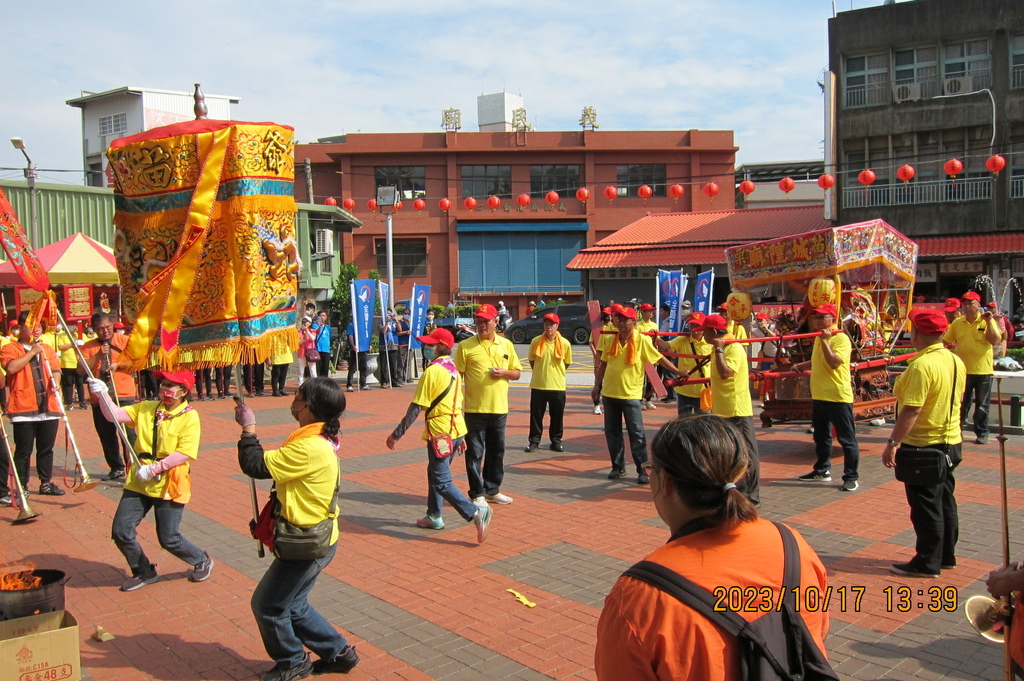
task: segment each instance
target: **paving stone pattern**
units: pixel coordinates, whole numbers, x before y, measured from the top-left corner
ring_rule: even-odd
[[[592,415],[588,387],[569,389],[563,455],[549,451],[546,433],[539,450],[526,454],[529,390],[519,385],[512,387],[503,491],[516,499],[512,505],[497,507],[489,541],[478,546],[473,526],[446,507],[444,531],[423,530],[413,524],[425,511],[425,450],[418,425],[390,452],[383,443],[409,406],[411,388],[347,393],[349,408],[343,422],[341,544],[313,593],[311,602],[357,646],[363,661],[347,678],[413,680],[592,679],[596,624],[604,598],[621,571],[666,541],[668,533],[644,487],[633,476],[610,482],[602,416]],[[93,492],[30,499],[40,518],[29,525],[5,525],[0,533],[0,560],[24,560],[69,573],[65,602],[79,620],[84,679],[94,681],[254,679],[271,667],[251,615],[249,597],[271,560],[259,557],[247,530],[251,509],[248,478],[238,471],[231,402],[214,401],[195,403],[202,417],[203,447],[193,470],[194,494],[183,519],[183,533],[217,560],[211,580],[197,585],[186,580],[189,568],[158,548],[151,520],[140,526],[140,540],[162,576],[159,582],[128,594],[117,590],[126,577],[124,561],[110,540],[110,523],[120,495],[120,485],[105,482]],[[880,449],[890,429],[861,426],[860,491],[841,493],[841,453],[836,449],[832,483],[802,483],[795,478],[811,469],[813,445],[805,425],[793,424],[758,430],[762,462],[762,516],[795,526],[826,562],[833,587],[850,595],[844,607],[830,604],[829,656],[843,679],[1002,679],[1002,648],[975,635],[958,610],[933,612],[915,606],[901,613],[892,601],[892,589],[950,587],[961,601],[983,590],[984,575],[1001,561],[998,445],[965,445],[965,462],[956,470],[961,529],[957,568],[934,580],[906,580],[888,574],[889,563],[910,559],[914,542],[903,488],[879,462]],[[295,427],[288,410],[292,397],[247,399],[256,412],[261,442],[277,447]],[[1013,555],[1021,554],[1024,468],[1019,436],[1007,441]],[[88,411],[74,409],[68,415],[88,469],[98,475],[106,471]],[[649,437],[676,412],[663,404],[644,414]],[[465,491],[464,460],[452,461],[456,482]],[[102,644],[90,636],[100,625],[117,638]],[[509,588],[537,603],[533,609],[517,602]],[[58,437],[57,464],[64,462],[63,434]],[[258,481],[261,506],[270,482]],[[14,509],[1,509],[0,517],[14,519]]]

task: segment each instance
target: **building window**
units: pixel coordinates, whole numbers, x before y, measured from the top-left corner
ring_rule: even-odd
[[[99,117],[99,134],[102,136],[108,136],[112,135],[123,134],[127,132],[127,115],[125,112]]]
[[[898,102],[933,97],[942,94],[938,79],[938,51],[935,46],[896,50],[894,54],[894,99]]]
[[[375,176],[375,187],[396,186],[400,199],[409,200],[424,197],[426,193],[425,166],[376,166],[374,170]]]
[[[474,197],[483,198],[494,196],[502,198],[511,198],[511,165],[506,165],[461,165],[462,198]]]
[[[943,49],[944,62],[943,66],[944,86],[945,94],[949,95],[970,92],[991,87],[991,59],[988,40],[982,39],[945,45]]]
[[[630,164],[630,165],[617,165],[617,188],[619,196],[638,197],[637,191],[640,186],[647,185],[653,190],[653,197],[666,197],[665,164]]]
[[[848,57],[845,62],[845,82],[844,86],[845,100],[845,107],[850,108],[885,104],[889,103],[889,86],[888,55],[884,53],[879,54]]]
[[[572,197],[580,186],[580,173],[578,165],[530,165],[530,172],[531,185],[530,194],[533,198],[543,198],[549,191],[556,191],[562,198]]]
[[[427,277],[427,244],[426,239],[413,239],[393,239],[393,249],[394,277]],[[386,239],[376,239],[374,244],[376,257],[377,269],[381,272],[387,274],[387,264]]]
[[[1011,44],[1011,69],[1010,80],[1012,89],[1024,89],[1024,35],[1020,35],[1012,37]]]

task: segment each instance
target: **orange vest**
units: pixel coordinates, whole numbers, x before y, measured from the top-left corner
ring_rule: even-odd
[[[82,352],[94,377],[104,379],[101,375],[104,362],[103,354],[101,350],[102,345],[98,339],[94,339],[85,343],[82,347]],[[136,385],[133,373],[118,369],[113,375],[117,396],[121,398],[134,398],[136,394]],[[121,352],[127,344],[128,340],[127,335],[114,333],[110,341],[110,362],[117,362]],[[94,403],[99,401],[94,395],[90,397]]]
[[[38,355],[19,371],[12,373],[7,369],[10,362],[29,353],[20,342],[12,342],[0,348],[0,362],[7,373],[7,387],[8,393],[7,416],[34,416],[44,413],[50,416],[59,417],[62,413],[54,388],[52,372],[60,372],[60,361],[54,349],[48,345],[43,344],[44,349],[43,356]],[[45,395],[46,402],[44,409],[40,409],[39,399]]]

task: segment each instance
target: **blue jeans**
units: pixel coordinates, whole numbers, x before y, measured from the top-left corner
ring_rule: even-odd
[[[255,589],[251,598],[251,607],[259,628],[265,649],[279,668],[291,668],[300,665],[305,659],[304,645],[324,660],[332,660],[348,646],[347,640],[326,619],[310,606],[307,600],[319,574],[334,558],[337,542],[323,558],[310,561],[282,561],[276,558]]]
[[[812,400],[812,424],[816,455],[815,473],[829,473],[833,447],[833,440],[830,426],[835,426],[836,436],[844,453],[844,464],[843,481],[858,480],[859,447],[856,437],[852,403],[835,402],[820,400]]]
[[[128,490],[124,490],[113,519],[112,528],[112,538],[130,566],[133,576],[146,575],[153,573],[153,567],[137,540],[136,529],[150,509],[154,509],[157,536],[161,547],[176,557],[193,566],[200,564],[207,558],[205,552],[194,545],[182,536],[179,529],[185,506],[180,503],[147,496]]]
[[[639,400],[627,400],[602,396],[605,435],[613,469],[620,471],[625,471],[623,428],[623,419],[625,419],[626,429],[629,437],[631,453],[638,475],[643,473],[642,464],[647,461],[646,438]]]
[[[465,455],[470,498],[475,498],[485,494],[494,495],[499,493],[503,477],[503,461],[505,450],[505,438],[507,414],[475,413],[465,413],[465,420],[468,431],[466,438],[467,447]]]
[[[709,414],[712,412],[700,410],[700,398],[683,395],[677,393],[677,415],[679,417],[690,414]]]
[[[477,507],[465,496],[458,489],[453,483],[450,468],[451,459],[453,455],[441,459],[432,454],[428,445],[427,449],[428,467],[427,471],[429,487],[427,497],[427,514],[433,518],[441,518],[443,500],[447,500],[466,521],[472,520]],[[453,450],[457,450],[463,438],[457,438],[452,442]]]

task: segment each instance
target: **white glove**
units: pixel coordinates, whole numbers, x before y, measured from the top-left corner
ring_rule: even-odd
[[[159,475],[155,474],[154,469],[155,464],[147,464],[140,466],[136,473],[136,478],[144,482],[147,482],[155,478],[159,479]]]
[[[105,394],[109,392],[108,386],[102,380],[94,378],[87,378],[86,381],[89,387],[91,393],[98,395]]]
[[[84,346],[85,342],[84,340],[75,340],[75,344],[80,347],[83,346]]]

